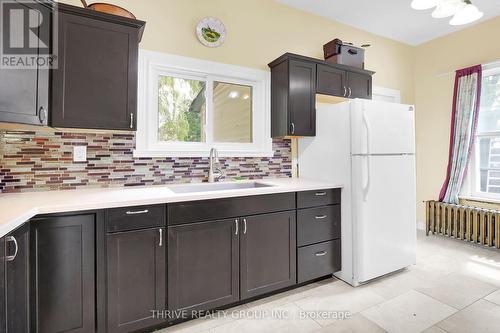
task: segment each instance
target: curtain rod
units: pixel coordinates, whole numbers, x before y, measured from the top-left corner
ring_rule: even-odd
[[[487,70],[491,68],[490,67],[500,66],[500,60],[496,60],[488,63],[482,64],[483,70]],[[442,77],[450,75],[455,73],[456,72],[455,70],[453,71],[446,72],[444,73],[437,74],[434,76],[438,77]]]

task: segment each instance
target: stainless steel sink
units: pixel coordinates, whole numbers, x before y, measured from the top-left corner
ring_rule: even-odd
[[[273,185],[266,184],[257,182],[244,182],[240,183],[236,182],[228,182],[226,183],[223,182],[219,183],[212,183],[194,184],[190,184],[174,185],[167,187],[175,193],[182,193],[205,192],[210,191],[229,190],[248,189],[255,188],[272,187]]]

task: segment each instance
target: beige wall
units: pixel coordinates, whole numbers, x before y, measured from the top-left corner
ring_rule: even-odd
[[[147,21],[145,33],[140,48],[263,69],[267,69],[267,64],[285,52],[291,52],[321,58],[323,44],[337,37],[357,44],[371,43],[372,47],[367,51],[366,68],[377,72],[374,77],[375,85],[401,90],[402,102],[413,103],[414,88],[413,83],[413,47],[397,42],[317,16],[268,0],[209,0],[115,0],[109,1],[128,9],[140,19]],[[216,16],[224,22],[227,32],[227,39],[221,47],[213,49],[204,46],[198,42],[195,33],[196,24],[205,16]],[[80,6],[80,0],[63,0],[64,2]]]
[[[483,64],[500,59],[500,45],[499,41],[500,23],[500,17],[493,19],[453,34],[448,35],[419,46],[415,50],[415,91],[416,119],[417,161],[417,185],[418,221],[424,221],[424,211],[423,200],[436,199],[445,177],[448,157],[449,141],[454,74],[437,76],[442,73],[452,72],[457,69],[478,64]]]

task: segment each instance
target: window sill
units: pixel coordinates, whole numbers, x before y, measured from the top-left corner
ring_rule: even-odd
[[[133,150],[133,157],[137,158],[146,157],[190,157],[194,158],[205,157],[209,157],[209,150],[205,151],[165,151],[143,150]],[[238,151],[218,150],[219,157],[273,157],[274,153],[272,150],[268,151]]]
[[[493,198],[468,196],[460,196],[459,199],[463,200],[479,202],[496,204],[500,204],[500,197],[499,199]]]

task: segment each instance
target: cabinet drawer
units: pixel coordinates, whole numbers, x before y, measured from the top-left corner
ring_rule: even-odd
[[[146,206],[127,207],[108,209],[107,212],[107,219],[106,228],[107,232],[115,232],[148,228],[163,227],[166,225],[165,214],[165,205],[150,205]]]
[[[265,195],[239,197],[205,200],[177,203],[169,204],[168,209],[168,224],[172,225],[213,220],[275,212],[277,212],[295,209],[295,192],[285,193]]]
[[[303,246],[330,240],[340,238],[341,214],[340,205],[333,205],[331,206],[324,206],[299,210],[297,213],[297,242],[298,246]]]
[[[305,191],[297,193],[297,208],[304,208],[320,206],[335,204],[339,204],[341,199],[341,189],[329,189],[325,190]]]
[[[328,275],[341,270],[341,245],[340,238],[336,240],[330,241],[308,246],[302,247],[298,249],[298,283],[300,283],[317,278]]]

